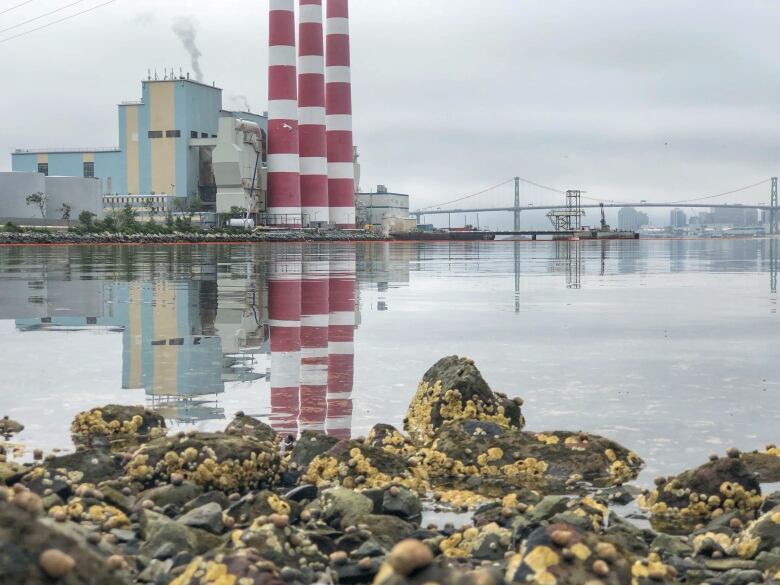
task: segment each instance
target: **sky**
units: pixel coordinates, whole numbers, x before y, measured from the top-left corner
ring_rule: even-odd
[[[355,141],[360,150],[364,191],[382,183],[394,191],[411,193],[413,208],[432,206],[519,176],[560,189],[581,189],[597,200],[674,201],[724,192],[766,179],[780,173],[780,80],[775,37],[780,5],[776,0],[484,0],[352,0],[351,9]],[[3,13],[23,0],[0,0],[0,59],[4,90],[0,94],[0,171],[10,170],[10,152],[14,147],[115,146],[117,141],[116,103],[140,98],[140,82],[150,70],[192,70],[189,56],[175,29],[183,21],[193,23],[204,79],[224,88],[224,108],[242,109],[247,101],[255,112],[267,110],[267,0],[117,0],[97,10],[16,39],[6,39],[56,19],[102,4],[106,0],[84,0],[47,18],[9,30],[21,22],[70,4],[73,0],[31,0],[22,7]],[[766,202],[770,196],[766,185],[724,198],[728,202]],[[505,186],[475,200],[485,205],[512,204],[513,188]],[[562,198],[524,183],[523,201],[555,203]]]

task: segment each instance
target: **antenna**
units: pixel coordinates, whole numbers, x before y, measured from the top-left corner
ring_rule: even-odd
[[[156,68],[155,67],[154,78],[156,82],[158,79],[158,73]]]
[[[148,68],[147,75],[148,75],[147,79],[150,81],[152,79],[151,74],[151,68]]]

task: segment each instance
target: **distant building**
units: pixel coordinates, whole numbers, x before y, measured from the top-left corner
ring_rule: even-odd
[[[739,227],[756,226],[759,222],[759,217],[758,210],[754,209],[747,209],[739,207],[733,207],[731,208],[713,208],[711,211],[712,218],[710,223],[716,225],[729,225]]]
[[[381,229],[387,226],[392,229],[396,229],[395,224],[405,222],[410,218],[409,207],[409,195],[389,192],[386,186],[378,185],[375,193],[357,193],[357,207],[358,225],[370,225]]]
[[[648,214],[640,212],[633,208],[627,207],[625,208],[621,208],[618,213],[618,226],[621,231],[638,231],[644,226],[650,225]]]
[[[686,213],[682,210],[678,208],[672,210],[670,214],[670,226],[674,229],[681,229],[686,227],[688,223]]]

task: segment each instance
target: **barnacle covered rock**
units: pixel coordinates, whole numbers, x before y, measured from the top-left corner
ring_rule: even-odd
[[[139,443],[165,435],[165,425],[163,417],[140,406],[109,405],[77,414],[71,425],[72,438],[77,445],[109,442],[113,444]]]
[[[250,549],[258,553],[264,558],[280,567],[320,566],[324,569],[328,561],[326,557],[304,531],[289,524],[286,516],[279,515],[268,517],[259,517],[248,528],[235,530],[231,533],[227,547],[234,550]]]
[[[759,483],[741,459],[728,457],[711,461],[693,470],[689,470],[673,478],[659,478],[656,482],[656,489],[640,497],[639,502],[642,507],[650,510],[654,526],[666,532],[686,533],[692,531],[697,524],[719,517],[728,512],[737,512],[747,519],[752,519],[763,502]]]
[[[742,453],[740,457],[750,471],[757,474],[758,481],[762,483],[775,483],[780,482],[780,449],[773,445],[769,445],[765,451],[761,452]]]
[[[512,543],[512,532],[495,523],[491,523],[481,527],[471,527],[457,531],[439,544],[439,548],[446,557],[465,559],[475,559],[481,561],[496,561],[504,558]]]
[[[7,416],[3,416],[0,420],[0,435],[6,437],[10,437],[21,432],[24,428],[24,426],[16,421],[11,419]]]
[[[476,475],[486,482],[494,482],[520,487],[534,487],[548,491],[555,489],[561,490],[583,481],[599,485],[621,484],[635,478],[644,463],[637,455],[608,439],[594,435],[567,432],[531,433],[506,428],[492,422],[470,420],[444,424],[434,436],[434,441],[429,448],[422,449],[423,463],[433,484],[453,479],[468,481]]]
[[[605,585],[648,585],[652,583],[676,583],[676,573],[674,569],[663,564],[658,556],[652,555],[647,559],[638,559],[622,548],[619,543],[590,532],[583,532],[574,526],[564,523],[555,523],[537,528],[521,545],[518,551],[509,561],[506,576],[506,582],[531,583],[539,585],[553,585],[557,583],[571,585],[583,585],[594,583]]]
[[[216,489],[228,492],[248,490],[272,486],[279,471],[280,459],[277,446],[270,442],[220,433],[191,433],[186,435],[159,438],[146,444],[136,451],[126,466],[125,473],[131,480],[146,485],[152,485],[156,482],[168,482],[175,474],[206,489]]]
[[[281,578],[279,568],[251,549],[242,549],[237,551],[223,552],[213,552],[201,557],[197,557],[190,563],[182,574],[172,581],[171,585],[213,585],[220,583],[239,585],[281,585],[285,583],[296,585],[297,581],[285,581]]]
[[[433,435],[444,423],[463,420],[476,420],[493,422],[506,429],[521,429],[525,423],[520,407],[522,400],[512,400],[491,390],[472,360],[451,356],[440,360],[426,372],[409,407],[405,421],[405,427],[417,444],[427,444],[433,441]]]
[[[277,441],[279,437],[272,427],[254,418],[247,416],[242,413],[238,413],[225,430],[226,434],[252,438],[261,441],[273,442]]]
[[[748,525],[742,533],[735,539],[736,553],[741,557],[745,559],[751,559],[762,552],[771,552],[773,549],[780,550],[780,507],[776,507]]]

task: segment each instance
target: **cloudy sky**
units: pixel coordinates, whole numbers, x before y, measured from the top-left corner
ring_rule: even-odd
[[[773,0],[416,0],[352,0],[355,132],[362,156],[364,189],[379,183],[413,195],[413,207],[432,205],[519,175],[556,188],[580,188],[599,199],[663,201],[678,200],[731,190],[780,173],[780,82],[775,25],[780,21],[780,3]],[[4,40],[47,22],[101,4],[106,0],[85,0],[46,19],[8,30],[21,22],[69,4],[74,0],[30,0],[23,7],[1,14],[23,0],[0,0],[0,53],[5,91],[0,92],[0,170],[10,169],[10,152],[13,147],[112,146],[117,143],[115,103],[140,97],[140,82],[149,68],[191,68],[188,55],[172,28],[177,17],[193,19],[205,78],[224,88],[224,107],[241,109],[244,95],[255,111],[266,110],[267,0],[118,0],[93,12],[16,39]],[[730,201],[767,201],[767,185],[726,199]],[[526,200],[542,202],[555,196],[524,186]],[[511,200],[510,186],[482,200],[487,204]]]

